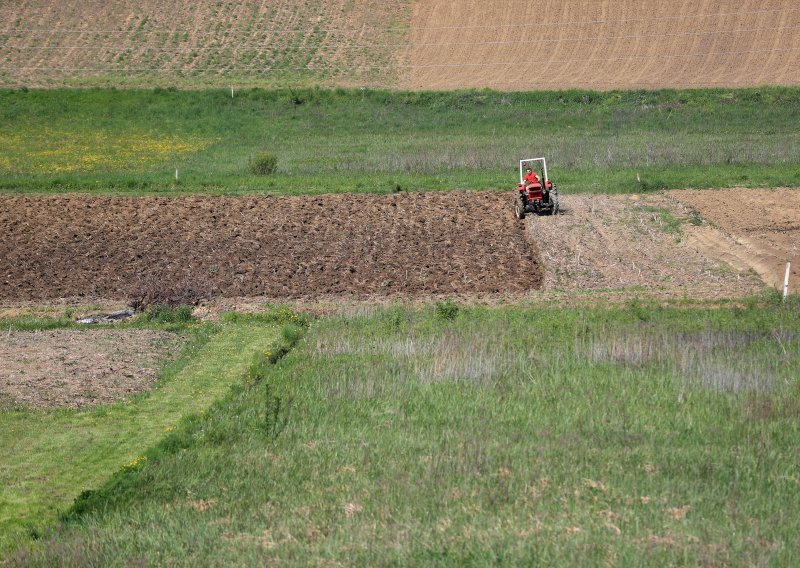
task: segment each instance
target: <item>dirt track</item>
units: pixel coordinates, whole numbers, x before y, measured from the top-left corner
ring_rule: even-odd
[[[769,189],[687,190],[669,194],[696,209],[712,225],[692,228],[688,236],[693,246],[738,268],[755,270],[766,284],[776,288],[782,288],[785,276],[786,263],[791,261],[790,291],[797,292],[800,288],[800,189]]]
[[[599,89],[749,86],[764,84],[800,84],[800,8],[791,0],[719,0],[644,2],[637,0],[546,0],[510,3],[500,0],[467,0],[449,3],[438,0],[420,0],[414,4],[410,39],[412,46],[406,56],[409,67],[402,86],[412,89],[494,88],[504,90],[582,88]]]
[[[49,300],[66,297],[128,298],[142,287],[165,282],[195,287],[217,296],[264,296],[279,299],[297,298],[389,296],[394,295],[522,293],[540,287],[544,275],[535,249],[526,239],[523,225],[514,221],[507,194],[451,192],[446,194],[345,195],[313,197],[249,198],[196,197],[174,198],[91,198],[86,196],[44,197],[0,196],[0,301]]]

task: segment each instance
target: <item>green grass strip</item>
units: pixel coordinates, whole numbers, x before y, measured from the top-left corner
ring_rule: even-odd
[[[42,526],[53,523],[59,510],[64,510],[82,491],[98,487],[115,471],[140,462],[144,451],[171,431],[184,416],[202,412],[229,390],[231,385],[242,379],[255,355],[274,343],[278,334],[277,327],[252,324],[226,325],[195,353],[189,352],[171,368],[178,369],[173,376],[168,369],[153,392],[130,403],[121,403],[83,411],[65,410],[51,412],[15,411],[0,414],[0,453],[3,457],[0,467],[0,551],[24,538],[34,536]]]
[[[242,90],[232,99],[227,90],[163,91],[86,89],[82,90],[22,91],[0,90],[0,193],[60,193],[77,191],[101,195],[170,195],[188,193],[288,195],[351,192],[388,192],[397,190],[508,189],[518,180],[518,159],[546,156],[549,174],[565,193],[592,192],[613,193],[689,187],[771,187],[800,185],[800,137],[798,131],[800,87],[764,87],[760,88],[600,92],[579,91],[505,93],[490,91],[466,91],[417,93],[369,90]],[[256,157],[266,154],[276,161],[274,175],[255,175],[250,171]]]

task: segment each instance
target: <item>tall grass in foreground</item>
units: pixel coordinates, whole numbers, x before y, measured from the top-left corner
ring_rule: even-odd
[[[567,191],[630,192],[665,188],[731,186],[790,186],[800,184],[800,135],[797,131],[800,88],[782,88],[590,92],[579,91],[508,93],[481,91],[415,93],[372,90],[242,90],[232,100],[228,91],[106,90],[0,91],[0,190],[30,192],[80,191],[133,194],[194,192],[296,194],[340,192],[389,192],[399,188],[417,190],[507,188],[514,184],[520,157],[547,156],[551,175]],[[277,158],[273,175],[265,177],[249,173],[254,158],[265,151]]]
[[[236,391],[206,418],[175,434],[183,443],[171,452],[164,452],[99,493],[107,497],[75,506],[73,520],[28,551],[18,550],[10,564],[44,564],[309,565],[332,564],[381,565],[796,565],[800,559],[800,480],[796,441],[800,432],[800,353],[794,339],[800,329],[797,303],[746,308],[688,309],[636,306],[608,309],[460,309],[445,317],[443,310],[395,308],[317,321],[292,352],[272,366],[262,367],[251,386]],[[781,353],[781,364],[766,368],[757,384],[743,381],[728,389],[698,375],[706,366],[681,366],[681,346],[711,366],[736,357],[757,362]]]

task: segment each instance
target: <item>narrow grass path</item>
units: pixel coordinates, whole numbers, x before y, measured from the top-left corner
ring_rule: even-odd
[[[252,361],[254,354],[269,347],[277,337],[277,327],[259,325],[226,325],[195,353],[186,354],[190,359],[177,373],[162,380],[150,394],[130,403],[121,403],[83,411],[65,410],[50,412],[17,411],[0,414],[0,551],[28,537],[40,526],[51,523],[59,510],[64,510],[82,491],[98,487],[115,471],[137,460],[142,453],[176,425],[183,416],[204,411],[242,377]]]

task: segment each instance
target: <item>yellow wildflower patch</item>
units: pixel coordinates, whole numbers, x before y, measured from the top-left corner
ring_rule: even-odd
[[[204,150],[214,143],[214,139],[191,137],[184,135],[160,135],[129,133],[122,135],[100,130],[82,131],[62,131],[44,128],[36,130],[23,137],[17,134],[0,133],[0,169],[19,173],[41,173],[88,172],[106,170],[127,170],[138,169]]]
[[[142,466],[147,460],[147,456],[140,456],[131,461],[123,466],[122,470],[131,470],[136,469]]]

